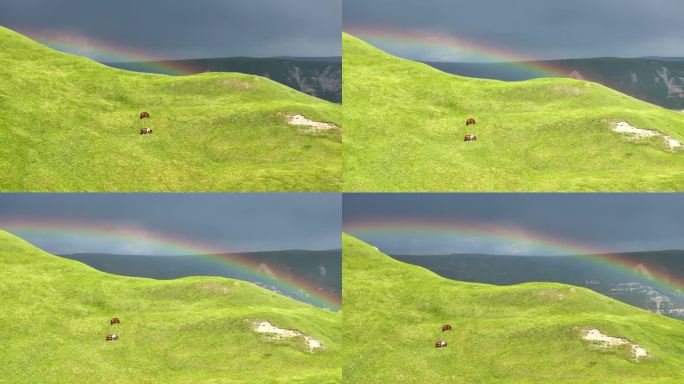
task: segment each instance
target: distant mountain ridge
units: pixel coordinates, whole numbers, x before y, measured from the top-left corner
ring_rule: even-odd
[[[553,282],[585,287],[605,295],[629,304],[684,321],[684,290],[665,292],[654,283],[653,276],[664,276],[671,281],[680,276],[684,276],[684,250],[643,252],[625,253],[617,256],[634,266],[632,273],[577,256],[529,256],[466,254],[438,255],[392,255],[395,259],[424,267],[444,277],[461,281],[493,284],[498,285],[512,285],[531,282]]]
[[[342,82],[341,57],[283,57],[263,58],[241,57],[230,57],[226,58],[216,58],[154,61],[150,62],[125,62],[105,63],[107,66],[139,72],[173,74],[160,68],[166,65],[173,66],[180,66],[194,69],[195,73],[208,72],[235,72],[266,77],[294,89],[319,98],[336,103],[342,103]],[[155,65],[154,69],[150,68],[150,64]]]
[[[124,255],[85,253],[77,253],[59,256],[66,258],[79,261],[91,267],[101,271],[123,276],[144,277],[165,280],[194,276],[216,276],[249,280],[251,276],[244,276],[227,266],[223,268],[220,263],[213,262],[218,258],[194,256]],[[293,282],[302,278],[318,287],[319,291],[334,295],[341,295],[341,250],[312,251],[302,250],[275,251],[239,253],[244,257],[254,261],[259,264],[259,272],[270,275],[274,269],[281,271],[279,279]],[[312,303],[304,292],[289,295],[284,292],[278,292],[301,301]],[[276,287],[271,287],[264,281],[250,281],[258,285],[271,290],[277,291]]]
[[[562,69],[566,73],[565,77],[591,81],[599,83],[639,99],[670,109],[684,109],[684,58],[665,57],[619,58],[609,57],[592,58],[530,61],[522,64],[550,66]],[[507,63],[468,63],[446,62],[424,62],[429,65],[445,72],[463,76],[495,79],[507,81],[520,81],[540,77],[539,73],[534,73]]]
[[[639,57],[639,59],[648,59],[662,61],[680,61],[684,62],[684,57],[674,57],[656,56],[642,56],[644,57]]]

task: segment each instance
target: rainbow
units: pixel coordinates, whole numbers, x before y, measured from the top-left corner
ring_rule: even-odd
[[[501,62],[511,67],[528,72],[534,77],[568,77],[568,70],[560,66],[541,61],[537,61],[533,59],[506,49],[464,39],[448,35],[420,30],[413,30],[382,27],[354,26],[344,26],[345,31],[372,44],[390,48],[403,48],[410,47],[422,50],[436,50],[442,52],[474,57],[483,62]]]
[[[280,269],[270,266],[271,274],[260,272],[260,264],[245,254],[232,252],[174,234],[167,234],[144,229],[91,221],[61,220],[42,218],[1,218],[0,223],[0,228],[12,233],[42,236],[77,236],[83,239],[94,239],[111,240],[133,244],[150,245],[170,255],[190,255],[217,263],[227,268],[233,273],[244,280],[261,282],[263,286],[291,297],[295,298],[304,296],[312,304],[335,311],[341,309],[341,297],[320,289],[316,284],[299,277],[284,278],[291,275]]]
[[[400,238],[423,237],[456,237],[479,240],[485,242],[502,242],[527,246],[533,246],[537,249],[544,250],[552,254],[559,254],[576,256],[590,261],[598,265],[607,267],[614,270],[643,278],[642,274],[635,270],[636,264],[630,260],[608,251],[551,235],[508,227],[449,220],[434,220],[398,219],[396,220],[363,220],[347,221],[343,223],[344,231],[361,239]],[[659,268],[641,262],[651,273],[653,285],[662,290],[678,292],[684,292],[684,277],[668,275]]]
[[[23,29],[18,32],[53,49],[63,52],[88,57],[100,62],[109,62],[134,63],[142,71],[153,73],[160,73],[172,75],[188,75],[197,73],[202,71],[189,65],[173,61],[164,61],[164,58],[156,57],[148,52],[76,34],[45,30],[29,30]]]

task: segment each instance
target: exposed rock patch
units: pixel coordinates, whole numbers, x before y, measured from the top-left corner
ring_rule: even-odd
[[[641,359],[650,357],[648,351],[644,348],[626,339],[622,338],[609,336],[602,333],[597,329],[589,329],[583,331],[582,336],[583,339],[598,344],[601,349],[609,349],[624,345],[628,345],[631,349],[632,355],[637,362]]]
[[[682,147],[682,143],[677,140],[663,134],[657,131],[647,129],[643,129],[635,127],[631,125],[627,122],[623,121],[616,124],[613,130],[614,132],[627,134],[631,135],[635,138],[638,139],[654,137],[662,137],[669,149],[672,150]]]
[[[655,70],[658,77],[657,76],[656,80],[661,80],[666,87],[668,92],[668,98],[680,98],[684,97],[684,89],[679,85],[675,83],[677,79],[670,71],[667,67],[663,67]]]
[[[253,323],[253,328],[255,332],[268,334],[269,339],[277,340],[288,339],[298,337],[303,337],[305,343],[310,351],[313,351],[317,349],[324,349],[323,345],[320,341],[295,330],[284,329],[275,326],[267,321]]]
[[[338,129],[339,127],[331,123],[323,122],[318,122],[307,118],[299,114],[293,115],[287,115],[287,120],[288,124],[295,126],[302,126],[307,128],[307,131],[314,132],[319,132],[331,130]]]

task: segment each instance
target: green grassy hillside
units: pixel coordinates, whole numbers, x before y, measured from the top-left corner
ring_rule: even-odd
[[[670,151],[661,138],[635,140],[611,130],[614,123],[625,121],[639,128],[655,130],[684,143],[684,115],[640,101],[595,83],[566,79],[542,79],[511,83],[492,80],[474,79],[446,74],[424,64],[393,57],[349,35],[343,35],[344,149],[343,191],[679,191],[684,190],[684,150]],[[465,133],[477,134],[478,142],[463,143]],[[479,124],[466,128],[464,121],[473,116]]]
[[[186,278],[168,281],[125,277],[102,273],[75,261],[60,258],[41,251],[13,235],[0,231],[0,296],[3,300],[0,315],[0,381],[8,383],[272,383],[336,383],[341,381],[341,352],[339,343],[340,315],[296,301],[243,281],[219,278]],[[301,336],[276,342],[252,330],[254,321],[268,321],[277,327],[297,330],[322,342],[325,349],[310,352]],[[109,331],[120,335],[120,341],[104,342]],[[119,317],[122,324],[111,326],[108,322],[113,315]]]
[[[340,107],[304,94],[264,78],[243,74],[211,73],[178,77],[130,72],[111,68],[81,57],[56,52],[0,26],[0,185],[2,191],[337,191],[341,175],[341,133],[339,129],[315,133],[286,123],[287,115],[301,114],[310,119],[340,124]],[[139,130],[142,125],[154,129],[151,136],[140,136]],[[150,111],[151,119],[140,122],[140,111]]]
[[[684,379],[684,323],[629,306],[586,289],[553,283],[536,283],[505,287],[459,282],[442,278],[422,268],[394,260],[361,241],[345,235],[343,239],[343,331],[344,353],[343,376],[347,383],[424,383],[435,382],[458,383],[602,383],[681,383]],[[601,349],[596,344],[582,339],[582,330],[595,328],[610,336],[625,338],[647,349],[651,357],[636,362],[628,346]],[[447,340],[447,348],[438,349],[433,346],[437,340]],[[442,323],[449,323],[454,329],[449,332],[441,332]]]

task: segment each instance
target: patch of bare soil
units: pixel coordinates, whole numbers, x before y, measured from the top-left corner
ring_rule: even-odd
[[[637,128],[631,125],[627,122],[623,121],[616,124],[613,130],[614,132],[627,134],[631,135],[634,139],[640,139],[654,137],[662,137],[669,149],[672,150],[683,147],[679,141],[654,130]]]
[[[306,127],[307,131],[314,132],[321,132],[340,128],[336,125],[331,123],[323,122],[318,122],[307,118],[299,114],[293,115],[286,115],[288,124],[295,126],[299,126]]]
[[[630,346],[633,357],[637,362],[641,359],[650,357],[650,355],[646,349],[626,339],[622,338],[609,336],[602,333],[597,329],[587,329],[582,332],[582,339],[596,343],[597,343],[599,348],[605,349],[609,349],[624,345]]]
[[[255,332],[268,334],[268,338],[275,340],[292,338],[297,337],[303,337],[304,340],[309,350],[313,351],[317,349],[324,349],[323,345],[320,341],[298,331],[280,328],[275,326],[267,321],[261,321],[259,322],[253,323],[253,328]]]

